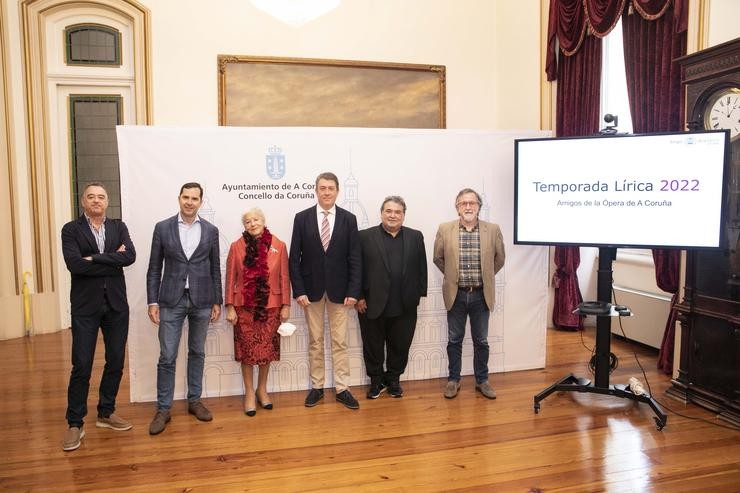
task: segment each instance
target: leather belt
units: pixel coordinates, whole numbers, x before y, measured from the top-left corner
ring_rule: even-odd
[[[459,287],[459,290],[461,290],[466,292],[470,292],[479,291],[483,289],[483,286],[467,286],[465,287]]]

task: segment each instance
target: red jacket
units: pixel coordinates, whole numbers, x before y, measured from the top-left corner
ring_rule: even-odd
[[[287,249],[285,243],[273,235],[272,244],[267,257],[269,275],[268,282],[270,289],[270,294],[268,299],[267,308],[278,308],[284,305],[290,305],[291,301],[290,294],[290,284]],[[246,253],[246,241],[241,237],[231,244],[227,260],[225,292],[225,305],[244,306],[243,293],[243,286],[244,260]]]

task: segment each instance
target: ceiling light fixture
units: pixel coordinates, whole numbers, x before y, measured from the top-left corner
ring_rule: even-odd
[[[307,23],[312,21],[336,8],[341,2],[341,0],[251,0],[251,4],[256,8],[279,20],[284,23],[293,27],[299,27]]]

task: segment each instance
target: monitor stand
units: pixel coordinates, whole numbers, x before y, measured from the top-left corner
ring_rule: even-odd
[[[648,393],[634,394],[628,385],[617,384],[609,385],[610,360],[611,316],[623,316],[614,310],[611,304],[612,270],[612,263],[616,256],[616,249],[601,247],[599,251],[599,263],[597,283],[597,295],[598,301],[609,306],[609,312],[602,315],[597,315],[595,358],[595,380],[593,384],[589,379],[576,377],[572,373],[564,377],[534,396],[534,410],[537,415],[540,409],[540,402],[555,391],[566,391],[595,393],[614,396],[648,404],[656,415],[654,419],[658,430],[662,430],[667,422],[667,416],[653,398]]]

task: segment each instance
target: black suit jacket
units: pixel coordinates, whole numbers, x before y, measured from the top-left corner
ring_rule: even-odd
[[[128,311],[125,280],[123,268],[135,262],[136,252],[125,223],[116,219],[106,219],[104,224],[106,233],[104,253],[99,253],[97,243],[84,215],[77,219],[65,224],[61,232],[62,247],[65,263],[71,274],[71,285],[70,298],[72,315],[92,315],[100,308],[106,295],[110,308],[116,311]],[[123,244],[126,248],[125,252],[115,251]],[[88,256],[92,256],[92,261],[84,260]]]
[[[381,316],[387,303],[390,284],[390,268],[387,254],[383,241],[383,237],[385,233],[380,225],[359,232],[362,255],[362,283],[363,297],[368,305],[366,315],[370,320]],[[423,236],[421,232],[407,227],[403,227],[403,264],[401,294],[404,311],[418,306],[420,297],[427,295],[427,262]]]
[[[289,258],[289,269],[294,299],[305,294],[311,302],[318,301],[326,293],[329,300],[334,303],[343,303],[346,297],[359,299],[361,291],[361,257],[356,217],[347,210],[337,207],[334,226],[328,249],[324,252],[319,233],[317,215],[317,205],[295,214]]]
[[[191,301],[197,308],[209,308],[213,305],[223,303],[220,262],[219,239],[219,228],[200,217],[201,232],[200,241],[189,260],[185,255],[179,236],[178,214],[157,223],[154,229],[147,278],[147,304],[158,304],[165,307],[174,307],[184,294],[187,279]]]

